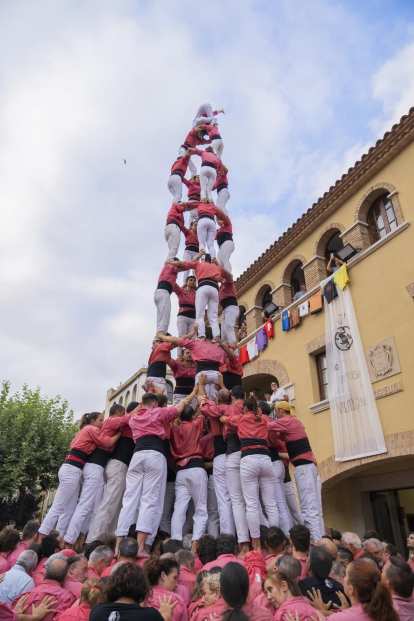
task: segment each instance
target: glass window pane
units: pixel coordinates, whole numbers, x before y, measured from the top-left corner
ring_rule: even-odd
[[[377,225],[379,229],[385,228],[384,227],[384,222],[383,217],[384,216],[380,215],[377,220]]]
[[[384,228],[380,230],[379,233],[381,238],[384,238],[385,237],[387,233],[385,229],[386,228]]]
[[[323,384],[327,384],[327,372],[326,370],[322,370],[321,373],[321,379]]]
[[[395,220],[391,222],[390,221],[390,226],[391,230],[395,230],[397,228],[397,224]]]

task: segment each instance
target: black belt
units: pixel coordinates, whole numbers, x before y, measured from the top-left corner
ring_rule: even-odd
[[[221,139],[221,136],[218,134],[214,134],[216,135],[211,136],[211,140],[217,139]]]
[[[176,388],[181,387],[194,387],[195,383],[195,376],[193,377],[182,377],[176,378]]]
[[[233,241],[233,237],[231,233],[227,232],[222,232],[224,233],[219,233],[217,236],[217,242],[219,247],[226,241]]]
[[[202,168],[203,166],[207,166],[215,169],[216,170],[217,170],[217,166],[214,164],[210,162],[203,162],[202,164]]]
[[[164,378],[165,380],[166,372],[166,362],[160,361],[156,361],[149,365],[147,369],[147,377],[155,377]]]
[[[176,221],[174,220],[169,220],[168,222],[167,220],[166,226],[168,226],[170,224],[174,224],[181,230],[182,227],[183,226]]]
[[[183,386],[177,387],[177,385],[174,389],[174,395],[190,395],[193,390],[194,386],[194,385],[191,387]]]
[[[165,290],[172,294],[173,288],[171,283],[167,281],[160,281],[157,286],[157,289]]]
[[[136,440],[134,453],[146,450],[152,450],[160,453],[165,456],[163,439],[157,436],[145,436],[139,438]]]
[[[213,437],[214,455],[214,457],[216,457],[223,454],[226,454],[227,448],[227,444],[224,440],[223,435],[218,435]]]
[[[192,201],[199,202],[200,200],[200,194],[190,194],[188,197],[188,199],[189,201],[194,200]]]
[[[181,171],[175,171],[171,173],[171,176],[176,175],[180,177],[182,179],[183,179],[184,173]]]
[[[209,361],[203,360],[205,361],[197,361],[196,366],[196,372],[197,374],[201,372],[210,371],[219,371],[220,362]]]
[[[206,278],[203,278],[198,281],[198,288],[200,288],[202,286],[207,286],[205,285],[211,286],[216,289],[218,290],[218,283],[214,280]]]
[[[185,250],[186,250],[199,253],[199,246],[191,245],[187,246],[186,245]]]
[[[226,450],[227,455],[229,455],[236,452],[240,452],[241,448],[241,443],[237,433],[236,434],[232,434],[228,435],[227,440],[227,452]]]
[[[228,184],[224,183],[222,183],[218,185],[216,189],[218,194],[222,189],[228,188]]]
[[[235,297],[231,296],[226,298],[225,298],[221,301],[221,305],[222,309],[223,310],[228,307],[233,305],[234,306],[238,306],[237,300]]]
[[[285,466],[285,472],[284,483],[288,483],[291,482],[291,478],[289,468],[288,466]]]
[[[203,218],[208,218],[214,221],[214,217],[210,215],[203,213],[199,215],[198,216],[198,220],[202,219]]]
[[[177,316],[181,316],[186,317],[192,319],[196,319],[196,315],[195,310],[191,310],[189,309],[178,313]]]
[[[239,375],[228,371],[226,371],[222,373],[224,386],[229,390],[236,386],[242,386],[242,376]]]
[[[299,439],[288,442],[286,442],[286,446],[289,457],[291,461],[296,457],[305,453],[312,452],[308,437],[304,437]]]
[[[101,448],[96,448],[91,454],[88,459],[86,463],[92,463],[100,466],[104,468],[112,456],[112,452],[105,450]]]
[[[269,447],[270,454],[272,462],[277,461],[281,459],[279,455],[278,449],[275,447]]]

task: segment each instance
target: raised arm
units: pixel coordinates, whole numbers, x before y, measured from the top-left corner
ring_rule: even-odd
[[[225,352],[226,353],[229,360],[234,360],[234,353],[232,349],[225,343],[223,343],[221,339],[218,337],[216,337],[216,341],[219,345]]]
[[[179,340],[182,339],[186,339],[190,340],[195,336],[197,332],[199,327],[197,323],[194,323],[193,329],[189,334],[179,337],[169,336],[159,333],[156,334],[156,338],[167,342],[173,343],[174,345],[178,345]]]

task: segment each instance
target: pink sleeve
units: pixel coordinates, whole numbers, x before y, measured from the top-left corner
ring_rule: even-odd
[[[178,346],[183,348],[190,349],[191,351],[192,346],[195,342],[195,341],[188,339],[183,338],[179,338],[178,342]]]
[[[188,188],[190,184],[190,182],[185,178],[183,178],[183,182]]]
[[[182,293],[182,289],[176,282],[173,287],[173,291],[177,296],[181,294]]]
[[[196,261],[189,261],[191,262],[186,261],[182,261],[181,263],[183,268],[186,270],[195,269],[198,264],[198,262]]]
[[[173,373],[177,371],[178,369],[178,365],[177,361],[171,358],[170,359],[167,363],[173,372]]]
[[[161,409],[160,418],[162,422],[167,422],[171,421],[176,418],[177,418],[178,415],[177,408],[173,406],[162,408]]]
[[[201,156],[202,156],[203,152],[203,151],[200,150],[196,148],[195,147],[194,152],[195,154]]]
[[[120,417],[111,417],[106,420],[102,429],[102,430],[106,432],[110,431],[117,432],[123,425],[128,424],[131,416],[130,412]]]
[[[268,431],[269,430],[280,431],[284,431],[286,427],[286,426],[283,422],[283,417],[282,419],[278,419],[274,420],[270,419],[267,422]]]
[[[104,435],[101,430],[100,430],[95,427],[91,427],[90,432],[91,438],[93,442],[97,445],[97,447],[105,448],[109,448],[112,446],[111,441],[111,437],[107,436]]]
[[[214,418],[220,418],[223,414],[224,413],[220,411],[219,407],[208,400],[202,405],[201,410],[201,412],[209,417]]]
[[[214,111],[213,112],[213,116],[214,116],[218,115],[218,111],[216,110]]]
[[[238,426],[240,421],[241,415],[232,415],[227,418],[226,423],[227,425],[231,425],[236,427]]]

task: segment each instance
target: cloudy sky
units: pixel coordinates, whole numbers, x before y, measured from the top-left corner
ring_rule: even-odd
[[[189,129],[198,105],[206,101],[226,110],[219,123],[225,146],[223,160],[228,167],[231,198],[228,207],[234,223],[236,246],[233,262],[236,277],[264,250],[414,104],[414,4],[408,0],[211,0],[203,9],[190,0],[49,0],[3,0],[0,4],[0,324],[1,375],[18,391],[24,383],[52,397],[58,394],[67,399],[76,413],[104,408],[106,391],[124,381],[146,362],[155,328],[153,290],[167,252],[162,230],[171,199],[166,184],[178,148]]]

